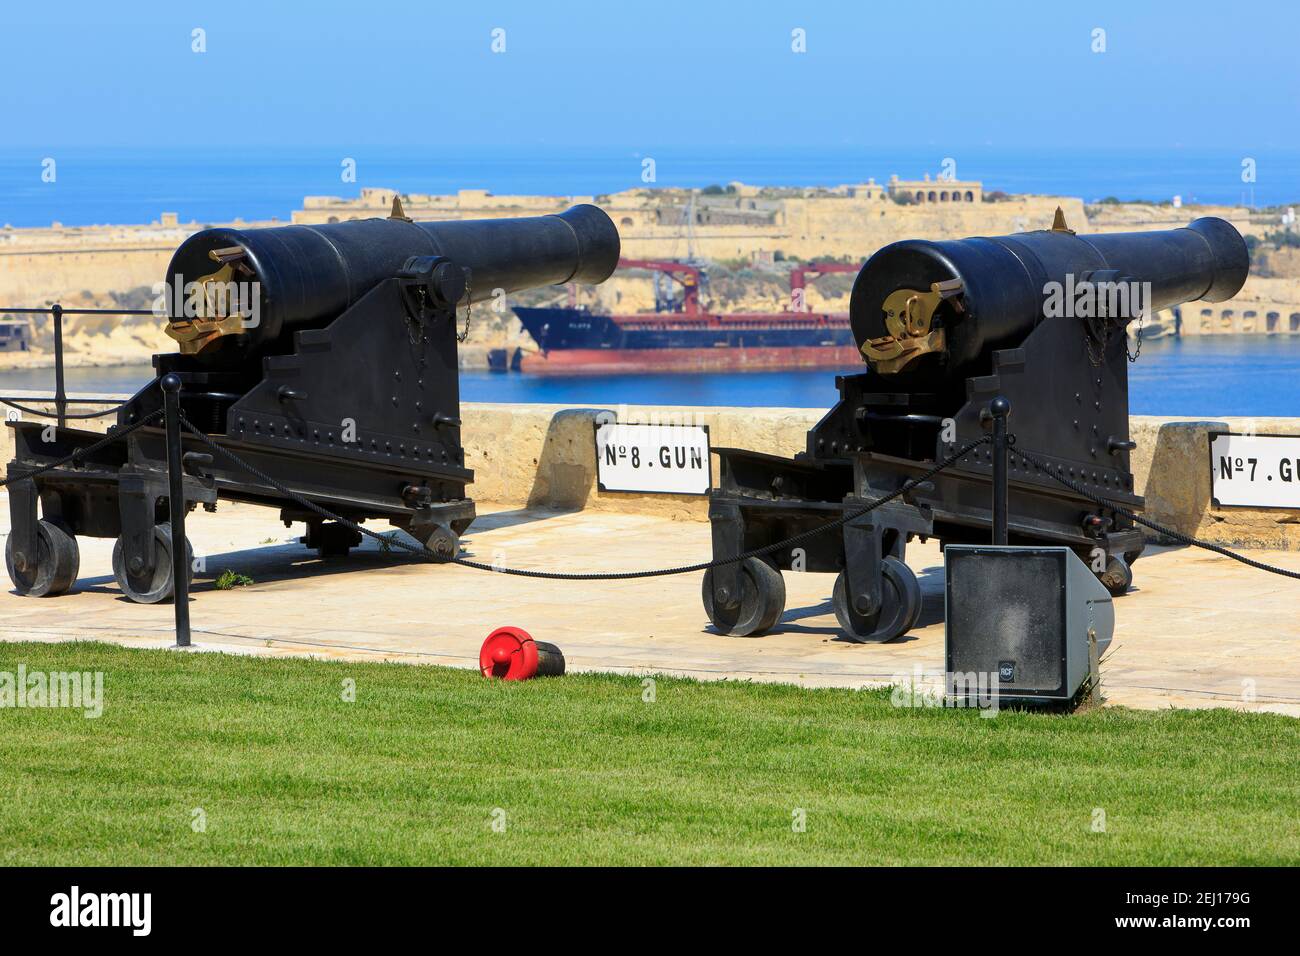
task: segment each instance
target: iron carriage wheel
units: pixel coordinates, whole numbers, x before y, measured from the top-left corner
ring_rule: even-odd
[[[836,617],[848,638],[859,643],[882,643],[896,639],[914,627],[920,615],[922,604],[920,585],[914,573],[904,562],[893,556],[883,558],[881,566],[881,607],[871,614],[861,614],[851,603],[846,572],[841,571],[836,579],[832,599]]]
[[[61,525],[47,520],[38,520],[37,525],[37,553],[34,557],[26,555],[20,563],[15,550],[16,539],[12,533],[8,537],[5,552],[8,573],[17,593],[37,597],[60,595],[67,591],[76,580],[79,570],[79,550],[75,537]]]
[[[167,523],[154,526],[155,566],[149,580],[143,580],[130,574],[126,566],[123,541],[119,537],[115,543],[112,556],[112,565],[115,578],[123,593],[134,602],[149,604],[156,603],[172,598],[174,591],[174,579],[171,529]],[[187,582],[193,578],[193,551],[187,538],[185,543],[186,555]]]
[[[703,603],[710,621],[720,633],[740,637],[761,635],[775,625],[783,613],[786,599],[785,585],[781,573],[772,563],[752,556],[742,562],[738,570],[741,592],[739,601],[733,608],[720,608],[715,605],[713,585],[713,568],[705,571],[702,586]]]

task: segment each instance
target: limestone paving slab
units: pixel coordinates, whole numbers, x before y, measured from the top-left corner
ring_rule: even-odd
[[[807,687],[880,687],[921,673],[936,681],[943,668],[943,566],[936,543],[909,545],[908,562],[919,576],[926,601],[917,629],[889,645],[857,645],[842,639],[830,605],[831,574],[787,574],[787,610],[775,631],[758,638],[732,638],[711,632],[700,599],[701,574],[610,582],[544,581],[423,563],[370,541],[346,558],[322,561],[296,541],[301,528],[285,529],[273,510],[223,503],[218,514],[191,514],[187,530],[204,568],[195,574],[191,610],[195,642],[204,650],[477,667],[478,648],[490,630],[507,623],[562,647],[570,670],[789,682]],[[1300,582],[1260,572],[1230,560],[1191,549],[1153,548],[1135,565],[1135,590],[1116,602],[1117,629],[1103,675],[1107,703],[1146,708],[1223,706],[1300,715]],[[707,522],[611,511],[553,512],[480,506],[482,516],[465,537],[466,552],[476,560],[507,566],[565,571],[605,571],[662,567],[705,560],[711,552]],[[39,600],[0,590],[0,640],[97,639],[138,647],[165,647],[172,643],[172,605],[136,605],[121,595],[111,575],[111,540],[81,538],[81,577],[70,594]],[[227,568],[253,578],[252,586],[217,591],[214,580]],[[1256,558],[1300,571],[1300,553],[1250,552]],[[0,494],[0,529],[8,533],[7,500]]]

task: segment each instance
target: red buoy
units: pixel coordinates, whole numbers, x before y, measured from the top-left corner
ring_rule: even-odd
[[[523,629],[505,625],[493,631],[484,642],[480,651],[480,669],[485,677],[495,677],[507,680],[526,680],[536,676],[558,676],[564,674],[564,658],[559,648],[552,644],[536,641]]]

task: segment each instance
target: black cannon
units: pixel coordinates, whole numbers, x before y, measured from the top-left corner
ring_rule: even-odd
[[[459,552],[459,537],[475,517],[461,437],[457,344],[457,306],[472,304],[543,284],[602,282],[615,270],[620,250],[618,232],[602,210],[582,204],[557,215],[485,221],[412,222],[395,203],[392,217],[316,226],[207,230],[191,236],[176,250],[167,272],[167,333],[179,342],[179,353],[153,356],[157,377],[121,408],[111,434],[148,418],[164,405],[158,382],[172,373],[180,379],[182,415],[220,447],[236,454],[257,470],[238,467],[190,434],[184,439],[184,505],[214,510],[220,498],[278,507],[285,523],[306,522],[305,544],[326,556],[344,554],[361,539],[354,529],[307,509],[276,488],[276,484],[351,522],[385,518],[449,561]],[[10,577],[19,592],[39,596],[64,592],[75,580],[79,563],[75,536],[115,537],[113,572],[124,592],[138,602],[156,602],[172,595],[173,581],[164,429],[156,418],[114,442],[27,480],[18,479],[101,440],[95,432],[14,422],[16,453],[8,468],[12,529],[5,552]]]
[[[1114,595],[1127,591],[1144,539],[1132,520],[1056,481],[1053,472],[1131,512],[1142,508],[1129,467],[1128,390],[1129,324],[1158,310],[1193,300],[1226,301],[1243,286],[1250,265],[1244,240],[1228,222],[1208,217],[1171,231],[1079,236],[1067,228],[1059,211],[1053,229],[995,238],[897,242],[878,251],[859,272],[851,295],[850,323],[869,371],[836,378],[840,399],[808,434],[807,450],[790,460],[738,449],[720,449],[720,481],[710,501],[714,558],[733,557],[825,524],[901,488],[985,433],[992,426],[994,397],[1009,399],[1010,412],[1008,543],[1067,545],[1075,549]],[[878,642],[897,638],[914,626],[922,607],[919,582],[903,560],[906,542],[936,536],[941,543],[988,544],[993,523],[992,492],[993,452],[987,444],[972,449],[951,466],[875,510],[784,551],[711,569],[702,584],[705,609],[718,631],[741,636],[762,633],[780,618],[785,600],[781,570],[837,572],[832,601],[840,625],[851,640]]]

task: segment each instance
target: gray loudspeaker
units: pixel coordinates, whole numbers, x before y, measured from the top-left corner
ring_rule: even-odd
[[[945,549],[946,583],[946,683],[950,696],[973,694],[972,674],[987,687],[996,687],[1000,701],[1070,701],[1085,684],[1096,687],[1096,662],[1110,644],[1114,627],[1113,597],[1069,547],[949,545]]]

